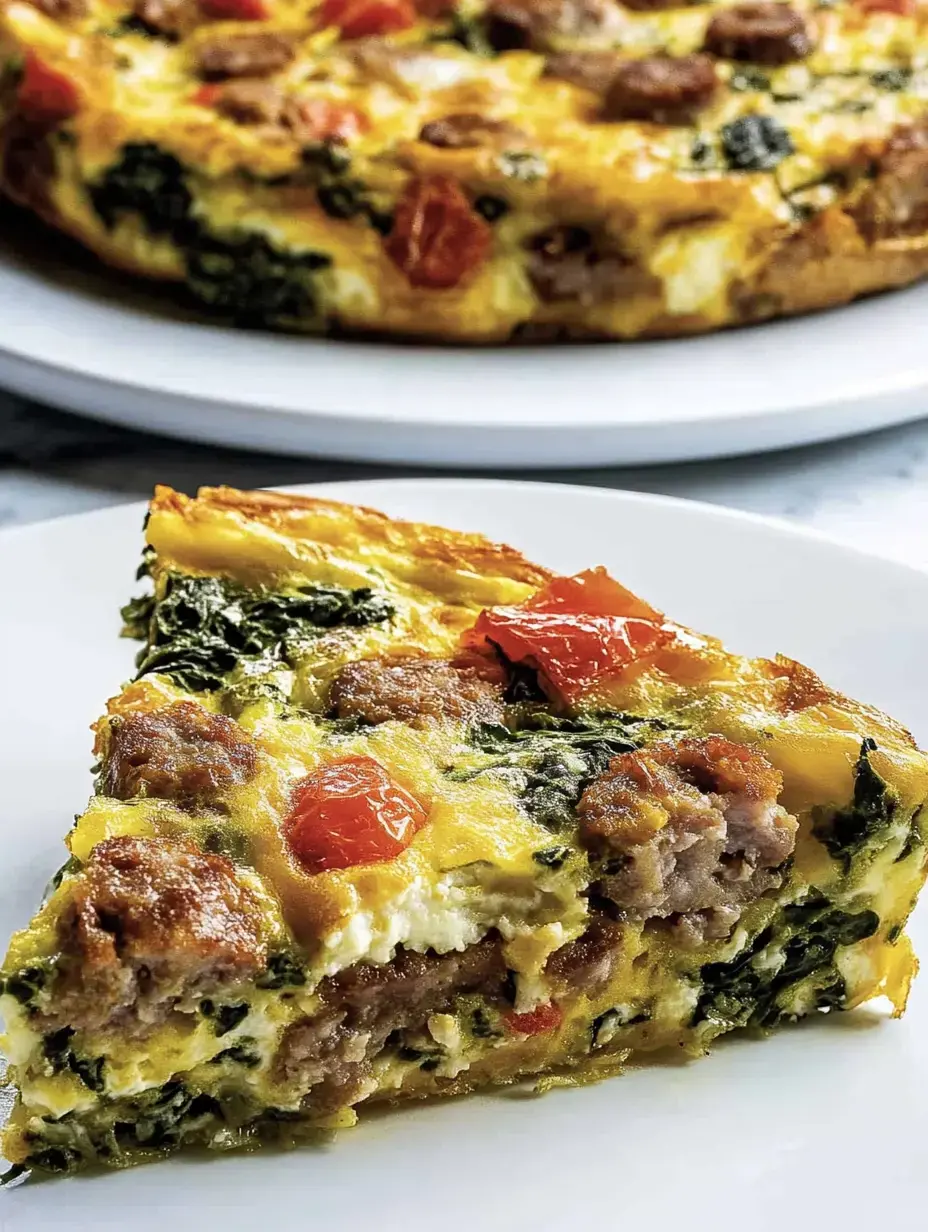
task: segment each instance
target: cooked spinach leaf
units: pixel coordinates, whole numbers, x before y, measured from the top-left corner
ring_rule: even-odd
[[[266,660],[268,669],[288,663],[296,646],[326,629],[342,625],[356,627],[385,622],[394,616],[391,604],[368,588],[348,589],[336,586],[306,585],[292,592],[280,594],[247,589],[227,579],[169,574],[164,595],[147,608],[147,645],[137,658],[138,678],[155,671],[168,676],[181,687],[194,691],[218,689],[241,659]],[[140,631],[141,602],[136,600],[122,610],[127,628]]]
[[[759,70],[747,67],[733,72],[729,82],[730,89],[736,92],[765,92],[770,90],[770,80],[768,76]]]
[[[528,711],[515,729],[498,724],[477,724],[471,730],[470,738],[479,755],[465,758],[446,772],[453,781],[466,781],[488,772],[504,779],[518,797],[524,809],[535,820],[556,832],[571,823],[576,804],[588,783],[605,772],[613,756],[639,748],[664,725],[632,716],[609,714],[568,717],[553,716],[543,711]]]
[[[152,236],[167,235],[177,238],[188,233],[193,199],[186,182],[186,171],[177,159],[154,144],[132,142],[122,147],[120,156],[88,190],[94,210],[108,229],[112,229],[126,215],[139,215]]]
[[[3,981],[0,981],[0,991],[12,997],[27,1009],[33,1008],[37,996],[46,986],[54,970],[55,964],[54,959],[50,958],[22,968],[14,972]]]
[[[785,158],[794,153],[794,146],[788,131],[773,117],[757,114],[748,114],[721,127],[721,143],[729,169],[736,171],[764,171],[773,169]]]
[[[818,817],[813,826],[813,833],[824,845],[834,859],[840,862],[847,874],[854,855],[892,825],[898,804],[898,797],[871,765],[870,754],[877,749],[876,741],[868,737],[863,740],[856,765],[853,800],[849,808],[837,811],[826,817]]]
[[[267,989],[278,989],[286,987],[298,987],[306,984],[306,975],[302,966],[293,954],[283,951],[269,955],[266,971],[257,978],[256,987]]]
[[[203,1141],[204,1136],[226,1124],[221,1106],[215,1098],[175,1080],[161,1087],[150,1090],[138,1096],[115,1101],[101,1101],[95,1114],[83,1117],[79,1126],[72,1122],[70,1112],[58,1118],[45,1116],[39,1130],[29,1130],[25,1136],[31,1150],[24,1167],[65,1174],[93,1161],[104,1161],[119,1166],[132,1162],[136,1152],[169,1151],[188,1141]]]
[[[210,1064],[217,1065],[227,1061],[240,1065],[246,1068],[257,1068],[261,1062],[260,1054],[256,1049],[256,1040],[244,1036],[238,1043],[218,1053],[211,1059]]]
[[[388,233],[392,226],[392,217],[387,210],[383,199],[376,200],[366,183],[352,174],[351,154],[337,142],[325,141],[305,146],[301,152],[302,169],[293,179],[314,186],[320,207],[331,217],[346,220],[364,217],[371,226],[382,234]]]
[[[43,1041],[43,1054],[56,1074],[69,1069],[91,1090],[100,1094],[105,1088],[103,1076],[104,1058],[100,1057],[89,1059],[80,1056],[72,1047],[72,1041],[75,1034],[74,1029],[66,1027],[46,1035]]]
[[[250,1008],[247,1002],[217,1006],[212,1000],[207,998],[200,1001],[199,1006],[200,1011],[204,1016],[213,1020],[213,1031],[219,1037],[224,1036],[234,1029],[248,1016]]]
[[[638,1025],[650,1021],[651,1015],[650,1011],[646,1009],[635,1012],[630,1006],[611,1008],[600,1015],[591,1023],[591,1049],[595,1050],[609,1044],[620,1029],[629,1026]]]
[[[46,886],[43,897],[43,902],[47,900],[60,886],[65,877],[73,875],[80,871],[83,866],[81,861],[72,855],[53,875]]]
[[[214,1098],[195,1091],[179,1082],[170,1082],[154,1093],[155,1098],[150,1101],[137,1100],[138,1118],[134,1124],[119,1122],[114,1126],[115,1137],[121,1146],[169,1147],[177,1145],[207,1119],[221,1116],[220,1106]]]
[[[762,931],[744,951],[728,962],[705,964],[699,972],[703,987],[692,1022],[711,1021],[729,1027],[750,1025],[768,1027],[793,1016],[786,996],[796,985],[812,976],[816,977],[815,1004],[819,1009],[841,1008],[845,993],[844,981],[833,962],[838,946],[852,945],[874,934],[881,923],[876,913],[870,910],[851,914],[837,908],[823,896],[815,892],[804,901],[786,906],[775,924]]]
[[[320,317],[314,274],[332,264],[329,255],[312,251],[294,253],[277,248],[264,233],[236,229],[216,235],[195,214],[193,197],[188,180],[190,172],[177,158],[152,143],[126,143],[119,157],[88,190],[94,209],[107,228],[112,229],[125,217],[138,216],[151,236],[167,236],[180,248],[186,264],[186,286],[194,299],[244,325],[258,325],[298,319],[308,322]]]
[[[902,67],[874,72],[870,78],[870,83],[879,88],[891,92],[900,92],[908,88],[912,79],[912,70]]]
[[[487,35],[484,23],[479,17],[454,10],[448,15],[448,26],[430,35],[429,41],[436,43],[450,43],[459,45],[472,54],[484,58],[494,58],[496,52]]]
[[[551,847],[535,851],[532,856],[533,860],[543,867],[554,869],[561,868],[571,854],[571,848],[563,845],[556,845]]]
[[[331,257],[316,252],[292,253],[277,249],[265,236],[250,232],[229,232],[221,237],[203,232],[188,245],[186,285],[196,299],[210,308],[232,317],[241,325],[258,325],[263,322],[286,319],[309,319],[318,315],[313,275],[331,264]]]

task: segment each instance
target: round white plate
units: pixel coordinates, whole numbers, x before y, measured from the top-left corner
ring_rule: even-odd
[[[0,1195],[2,1232],[254,1232],[266,1229],[332,1232],[542,1232],[639,1228],[652,1232],[799,1232],[924,1226],[928,1129],[928,978],[917,981],[906,1018],[896,1023],[870,1009],[816,1020],[763,1041],[732,1039],[699,1063],[644,1068],[595,1086],[534,1099],[498,1093],[371,1116],[324,1150],[172,1160],[123,1172],[23,1185]],[[738,651],[787,654],[808,661],[834,684],[893,712],[928,740],[928,700],[923,675],[928,576],[757,518],[667,499],[586,489],[459,481],[401,481],[329,486],[321,490],[405,516],[486,531],[556,568],[572,570],[599,562],[680,620],[720,634]],[[133,505],[0,534],[0,671],[6,703],[0,711],[0,941],[29,918],[49,874],[62,862],[61,837],[89,793],[90,722],[130,669],[132,645],[117,640],[119,604],[132,592],[143,510]],[[928,956],[928,905],[913,920],[915,947]]]
[[[928,357],[917,322],[928,316],[928,284],[827,313],[694,339],[647,343],[469,349],[290,337],[216,327],[182,315],[143,289],[76,258],[72,249],[43,234],[40,252],[33,234],[12,223],[0,247],[0,384],[36,399],[130,426],[201,441],[295,454],[454,467],[554,467],[662,462],[765,450],[846,435],[928,414]]]

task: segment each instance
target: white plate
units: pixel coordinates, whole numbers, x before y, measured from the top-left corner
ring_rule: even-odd
[[[35,252],[35,237],[11,224],[0,247],[0,384],[42,401],[127,425],[195,440],[295,454],[454,467],[508,467],[634,464],[753,452],[826,439],[912,419],[928,413],[928,352],[914,323],[928,316],[928,285],[898,292],[828,313],[690,340],[481,350],[325,340],[230,330],[186,319],[141,288],[75,259],[73,251],[45,235],[42,252]]]
[[[789,1029],[766,1041],[732,1040],[691,1066],[646,1068],[596,1086],[532,1099],[495,1095],[421,1106],[370,1119],[325,1150],[171,1161],[119,1173],[29,1184],[0,1195],[2,1232],[177,1232],[281,1230],[374,1232],[535,1232],[640,1228],[652,1232],[800,1232],[924,1226],[928,1129],[928,979],[921,979],[901,1023],[862,1010]],[[685,502],[589,489],[448,481],[332,485],[322,490],[408,516],[479,530],[512,542],[548,565],[570,571],[599,561],[676,617],[721,635],[738,651],[788,654],[813,663],[832,683],[892,711],[928,740],[928,700],[923,675],[928,576],[762,520]],[[25,921],[61,855],[61,837],[89,792],[90,722],[130,668],[132,646],[117,641],[118,606],[130,592],[140,543],[141,508],[132,506],[0,534],[0,673],[7,702],[0,712],[0,934]],[[928,956],[928,905],[913,921],[915,946]]]

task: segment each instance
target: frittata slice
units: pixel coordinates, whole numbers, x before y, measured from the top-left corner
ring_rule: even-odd
[[[925,878],[928,761],[905,730],[878,711],[836,693],[807,668],[785,658],[747,660],[676,624],[598,569],[560,577],[481,537],[395,521],[365,509],[300,497],[205,488],[194,500],[161,487],[150,508],[143,568],[154,592],[125,608],[128,631],[144,639],[136,674],[97,723],[97,792],[67,838],[69,855],[31,924],[13,937],[1,970],[6,1051],[19,1098],[2,1143],[15,1171],[67,1172],[92,1164],[123,1166],[193,1144],[222,1149],[307,1137],[354,1123],[358,1105],[465,1091],[525,1079],[579,1082],[618,1072],[628,1059],[672,1047],[698,1057],[719,1034],[743,1027],[763,1029],[885,995],[901,1015],[916,963],[903,929]]]

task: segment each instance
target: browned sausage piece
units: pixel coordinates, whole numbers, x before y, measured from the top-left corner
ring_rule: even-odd
[[[704,43],[704,50],[724,59],[774,66],[801,60],[812,51],[813,41],[805,18],[788,4],[760,2],[734,5],[720,9],[709,23]]]
[[[33,5],[46,15],[56,20],[65,20],[76,19],[86,16],[88,11],[87,0],[31,0]]]
[[[233,864],[221,856],[204,853],[191,843],[123,836],[102,840],[94,849],[83,871],[74,879],[71,903],[59,921],[60,975],[54,991],[53,1011],[42,1025],[66,1025],[79,1029],[96,1029],[116,1019],[142,1028],[159,1022],[189,989],[201,996],[228,981],[252,975],[266,963],[266,944],[262,939],[262,910],[250,889],[238,880]]]
[[[698,113],[710,103],[718,85],[714,64],[707,56],[696,54],[678,58],[658,56],[627,61],[618,69],[604,100],[603,117],[610,120],[638,120],[673,125],[692,123]]]
[[[485,17],[488,42],[498,51],[527,49],[546,50],[552,37],[580,37],[594,33],[607,24],[614,7],[606,0],[490,0]]]
[[[592,992],[609,980],[620,951],[623,934],[622,926],[608,917],[603,911],[592,913],[588,930],[579,937],[551,954],[545,966],[545,974],[565,990],[571,989]]]
[[[536,293],[544,302],[574,301],[583,305],[594,305],[641,292],[654,284],[653,278],[633,261],[619,253],[598,250],[590,233],[583,228],[566,226],[555,228],[535,238],[532,244],[528,262],[528,274]]]
[[[453,149],[470,148],[482,146],[524,146],[529,141],[523,130],[504,120],[497,120],[474,113],[458,113],[445,116],[425,124],[420,131],[419,140],[437,147]]]
[[[357,1083],[370,1072],[370,1061],[394,1033],[424,1028],[431,1013],[451,1010],[459,996],[474,991],[491,1000],[503,999],[507,978],[502,939],[495,932],[460,952],[420,954],[400,948],[392,962],[378,965],[361,963],[321,982],[319,990],[324,1007],[312,1017],[296,1021],[284,1031],[275,1063],[276,1072],[287,1081],[297,1081],[301,1090],[312,1087],[311,1105],[315,1113],[325,1104],[327,1093],[357,1089]]]
[[[51,190],[54,183],[56,168],[55,150],[47,133],[37,129],[19,116],[13,116],[6,129],[2,153],[2,167],[0,171],[0,183],[11,200],[46,216],[54,212]]]
[[[267,31],[251,34],[242,34],[219,36],[201,44],[197,49],[197,69],[201,76],[208,79],[231,77],[257,77],[266,76],[281,69],[291,62],[295,55],[295,49],[291,38],[284,34]]]
[[[547,58],[543,76],[569,82],[600,94],[605,93],[623,62],[617,53],[610,51],[573,51],[552,54]]]
[[[111,720],[101,786],[104,794],[120,799],[142,796],[183,801],[208,801],[226,789],[247,782],[256,770],[256,749],[239,725],[230,718],[210,712],[195,702],[184,701],[146,713],[139,713]]]
[[[221,89],[213,104],[216,111],[241,125],[264,124],[277,125],[283,116],[286,97],[281,89],[273,83],[256,80],[246,80],[227,82]]]
[[[341,669],[332,686],[330,703],[339,718],[355,717],[374,725],[394,719],[417,727],[445,719],[465,721],[499,722],[502,718],[502,671],[494,662],[457,664],[444,660],[419,659],[397,660],[370,659],[347,664]]]
[[[871,189],[866,193],[853,213],[860,230],[869,241],[928,233],[928,120],[897,128],[891,137],[877,166],[877,173]]]
[[[798,822],[778,804],[782,775],[763,757],[746,746],[713,736],[664,742],[613,758],[606,772],[585,789],[577,808],[581,841],[604,860],[599,890],[625,911],[646,918],[705,912],[722,914],[715,924],[731,926],[744,905],[783,880],[783,864],[794,849]]]

